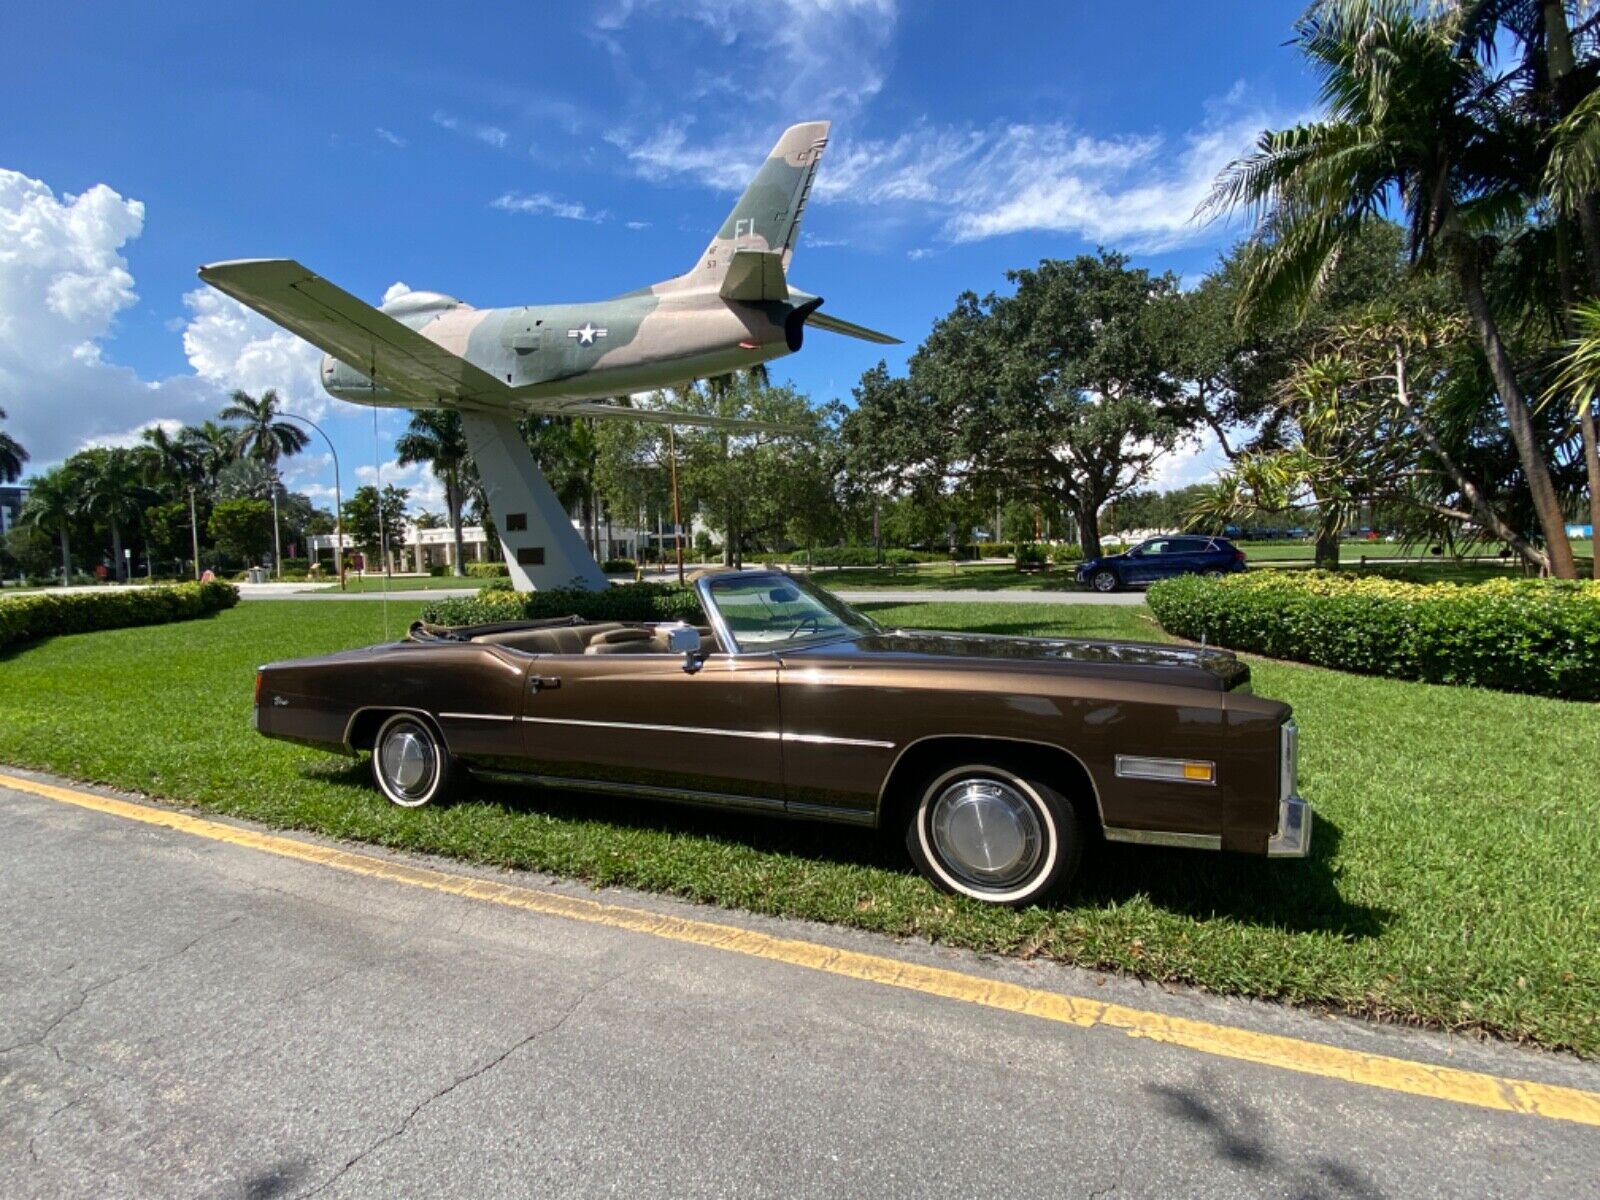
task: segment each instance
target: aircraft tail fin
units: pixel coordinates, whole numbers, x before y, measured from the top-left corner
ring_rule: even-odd
[[[678,281],[685,286],[721,286],[738,259],[747,252],[776,256],[783,271],[788,269],[815,174],[828,138],[829,121],[816,121],[790,126],[782,135],[694,267]],[[749,260],[743,269],[752,269],[757,263]]]

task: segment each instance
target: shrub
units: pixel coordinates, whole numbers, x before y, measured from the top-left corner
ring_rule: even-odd
[[[977,543],[975,548],[977,557],[982,558],[997,558],[1012,557],[1016,552],[1016,543],[987,541]]]
[[[1042,568],[1046,566],[1048,561],[1046,548],[1036,543],[1017,543],[1015,557],[1015,564],[1018,569],[1027,569]]]
[[[509,578],[509,567],[505,562],[495,561],[493,562],[475,562],[466,564],[465,570],[468,577],[477,578]]]
[[[1416,584],[1376,577],[1311,571],[1246,573],[1221,580],[1185,577],[1159,582],[1148,591],[1147,602],[1164,629],[1180,637],[1353,672],[1447,684],[1471,685],[1578,700],[1600,700],[1600,584],[1530,579],[1493,581],[1475,585]]]
[[[81,593],[53,593],[0,599],[0,647],[48,636],[172,622],[205,616],[238,603],[238,590],[227,583],[211,582],[158,587],[99,588]]]
[[[639,582],[594,592],[572,589],[553,589],[534,592],[483,589],[477,596],[446,599],[425,605],[422,616],[426,622],[447,625],[471,625],[575,615],[595,620],[640,621],[687,621],[698,624],[705,621],[696,592],[690,587]]]
[[[1059,565],[1076,563],[1082,561],[1082,551],[1080,546],[1074,543],[1057,543],[1050,547],[1050,558],[1053,563]]]
[[[429,577],[438,578],[449,576],[452,570],[448,564],[440,563],[434,563],[429,566],[428,571]]]
[[[635,560],[628,558],[605,559],[601,564],[602,572],[609,574],[614,573],[634,573],[637,569]]]

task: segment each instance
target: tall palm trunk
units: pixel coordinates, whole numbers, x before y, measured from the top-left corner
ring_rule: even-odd
[[[456,473],[452,471],[446,474],[445,482],[447,503],[450,513],[453,542],[453,575],[460,578],[466,574],[464,567],[461,519],[462,498],[461,491]]]
[[[1551,574],[1557,578],[1576,579],[1576,567],[1558,496],[1533,423],[1531,413],[1485,295],[1475,246],[1458,239],[1454,248],[1457,272],[1468,311],[1478,332],[1527,483],[1549,556]]]
[[[1548,67],[1560,114],[1564,117],[1570,110],[1570,80],[1575,64],[1563,0],[1542,0]],[[1590,531],[1600,538],[1600,433],[1597,429],[1594,406],[1592,402],[1578,418],[1589,493]],[[1585,195],[1578,201],[1576,214],[1583,245],[1591,295],[1600,299],[1600,209],[1593,195]],[[1594,579],[1600,580],[1600,552],[1592,557],[1591,573]]]
[[[114,563],[113,564],[113,577],[119,582],[126,582],[123,571],[123,558],[119,523],[112,517],[110,523]]]
[[[70,543],[67,519],[63,518],[60,522],[59,532],[62,552],[63,578],[63,587],[71,586],[72,579]]]

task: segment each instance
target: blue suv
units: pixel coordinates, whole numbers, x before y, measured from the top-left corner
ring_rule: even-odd
[[[1220,537],[1175,535],[1150,538],[1122,553],[1085,560],[1076,570],[1076,579],[1098,592],[1109,593],[1124,587],[1146,585],[1161,579],[1184,574],[1220,575],[1246,570],[1246,555],[1230,542]]]

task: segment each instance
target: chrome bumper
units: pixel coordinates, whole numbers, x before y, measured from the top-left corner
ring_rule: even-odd
[[[1311,806],[1299,796],[1297,788],[1298,758],[1298,729],[1294,720],[1288,720],[1280,728],[1280,804],[1276,831],[1268,840],[1267,853],[1269,857],[1306,857],[1309,853],[1312,833],[1313,817]]]
[[[1269,857],[1307,857],[1310,851],[1313,822],[1313,812],[1311,806],[1298,795],[1290,795],[1280,802],[1277,832],[1268,840],[1267,853]]]

